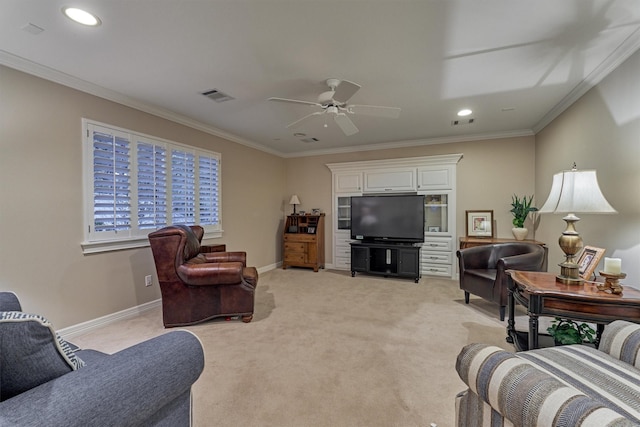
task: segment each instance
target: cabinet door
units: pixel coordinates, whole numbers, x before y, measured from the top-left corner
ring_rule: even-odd
[[[416,191],[416,168],[403,168],[399,169],[374,171],[365,172],[364,177],[364,192],[382,193],[397,191]]]
[[[334,177],[335,183],[335,193],[358,193],[362,191],[362,173],[336,173]]]
[[[416,277],[419,276],[420,264],[420,252],[418,248],[414,249],[402,249],[398,250],[398,274],[401,275]]]
[[[429,193],[425,195],[425,232],[429,235],[442,235],[439,233],[449,235],[449,194],[446,192],[440,192],[436,193]]]
[[[351,230],[351,195],[336,195],[336,230]]]
[[[351,248],[351,271],[368,271],[368,266],[369,248],[365,247],[353,246]]]
[[[439,167],[432,167],[418,168],[418,189],[422,191],[451,189],[453,184],[452,180],[452,176],[454,172],[453,168],[450,166],[443,166]]]

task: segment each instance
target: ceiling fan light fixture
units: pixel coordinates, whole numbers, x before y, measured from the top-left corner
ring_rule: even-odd
[[[65,6],[62,10],[63,14],[70,19],[77,23],[87,26],[93,26],[93,27],[101,25],[101,20],[97,16],[90,13],[84,10],[77,8]]]
[[[468,116],[472,114],[472,110],[470,109],[462,109],[456,114],[460,117],[463,117]]]

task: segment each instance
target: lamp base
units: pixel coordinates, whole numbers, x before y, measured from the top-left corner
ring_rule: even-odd
[[[574,263],[566,262],[559,264],[561,268],[561,273],[556,276],[556,281],[564,284],[571,285],[578,285],[583,284],[584,280],[580,277],[579,272],[579,265]]]

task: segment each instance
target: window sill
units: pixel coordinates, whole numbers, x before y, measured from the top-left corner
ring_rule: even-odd
[[[150,245],[147,236],[134,238],[113,240],[108,241],[86,242],[87,241],[81,243],[82,250],[84,255],[99,253],[147,247]],[[209,239],[222,238],[223,231],[206,232],[202,240]]]

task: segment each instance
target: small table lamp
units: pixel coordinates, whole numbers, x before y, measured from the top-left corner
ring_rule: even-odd
[[[589,170],[577,171],[575,162],[571,171],[563,171],[554,175],[551,190],[547,200],[538,213],[564,213],[568,214],[562,219],[568,224],[559,239],[559,245],[565,254],[565,261],[560,264],[561,274],[557,276],[557,281],[566,284],[580,284],[582,280],[579,275],[579,266],[576,262],[576,255],[583,246],[582,239],[575,228],[575,223],[580,219],[574,213],[618,213],[607,201],[599,188],[595,170]]]
[[[299,204],[300,204],[300,202],[297,195],[293,194],[291,198],[289,204],[293,205],[293,215],[296,215],[296,205]]]

